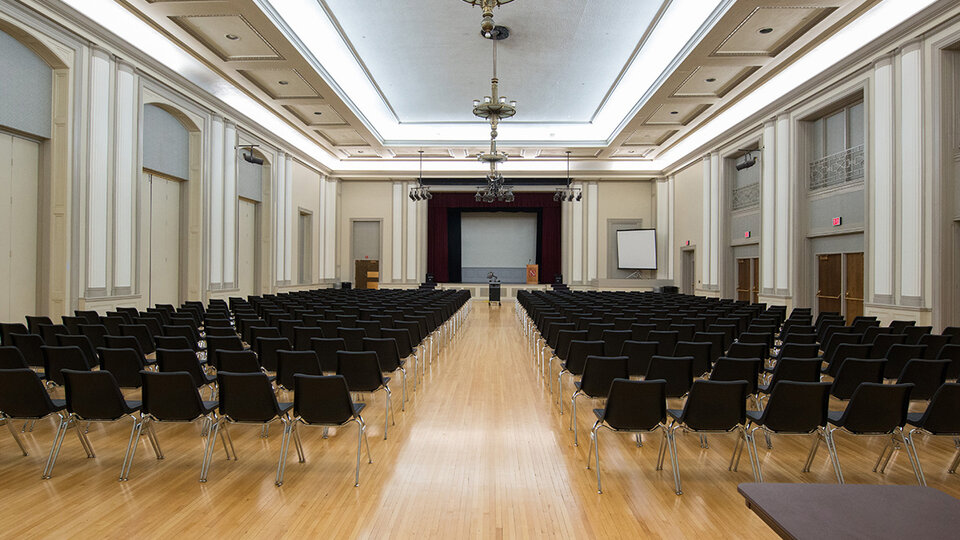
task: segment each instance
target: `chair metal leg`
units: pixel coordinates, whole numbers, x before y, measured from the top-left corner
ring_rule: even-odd
[[[361,458],[361,448],[363,440],[364,434],[364,425],[360,420],[356,420],[358,428],[358,438],[357,455],[355,475],[355,487],[359,487],[360,460]],[[368,450],[369,453],[369,447]]]
[[[912,432],[904,433],[901,427],[900,429],[901,436],[904,442],[904,445],[910,458],[919,485],[923,486],[927,486],[919,459],[912,436]]]
[[[142,430],[142,421],[132,414],[133,423],[127,448],[122,465],[119,481],[127,481],[132,464],[137,448]]]
[[[877,460],[873,468],[873,472],[878,472],[882,474],[884,473],[884,470],[880,467],[883,460],[887,455],[888,451],[892,454],[893,452],[893,446],[892,442],[891,442],[884,446],[881,452],[878,456]],[[884,469],[886,464],[884,462]]]
[[[734,448],[728,467],[728,471],[737,471],[739,466],[740,459],[742,454],[743,448],[745,441],[745,437],[738,437],[737,441]]]
[[[746,431],[742,425],[740,431],[741,437],[743,438],[744,442],[743,446],[745,446],[750,460],[754,475],[754,482],[760,482],[758,462],[759,457],[754,454],[755,445],[751,436]]]
[[[401,367],[399,369],[402,375],[402,391],[401,410],[405,412],[405,402],[407,401],[406,390],[406,373],[405,368]]]
[[[221,419],[220,423],[222,423],[222,429],[220,433],[224,441],[224,449],[227,455],[227,459],[230,460],[230,454],[233,453],[233,460],[239,460],[236,452],[234,446],[228,427],[229,422],[225,420]],[[229,450],[227,450],[227,443],[229,443]]]
[[[282,424],[283,428],[280,453],[275,481],[275,485],[279,487],[283,485],[283,479],[284,475],[287,449],[289,444],[289,441],[293,427],[293,424],[286,419],[282,419]]]
[[[681,482],[679,470],[679,463],[677,458],[677,454],[675,437],[675,433],[676,427],[669,431],[668,438],[668,443],[670,451],[672,465],[675,481],[675,492],[678,496],[682,494]]]
[[[208,425],[206,435],[205,448],[202,461],[200,477],[199,481],[204,484],[207,480],[207,477],[212,459],[213,449],[215,445],[219,431],[219,422],[214,422],[212,418],[207,417],[206,422]]]
[[[754,466],[755,476],[757,482],[763,482],[762,471],[758,453],[756,445],[755,437],[756,427],[750,434],[750,444],[751,444],[755,461]]]
[[[957,452],[949,468],[948,469],[948,473],[953,474],[955,474],[957,468],[959,464],[960,466],[960,452]]]
[[[163,460],[165,457],[160,447],[158,439],[157,439],[153,421],[141,419],[141,422],[144,426],[146,430],[148,439],[154,451],[157,460]]]
[[[28,453],[25,447],[18,434],[16,429],[10,420],[4,420],[3,423],[5,423],[14,439],[17,444],[22,452],[23,456],[28,456]]]
[[[78,420],[77,420],[75,416],[71,426],[76,430],[77,437],[86,453],[88,458],[95,458],[96,456],[91,443],[88,438],[85,430],[81,428]]]
[[[832,431],[828,428],[825,432],[825,440],[833,462],[838,483],[844,484],[841,467],[838,456]]]
[[[596,453],[596,462],[597,484],[597,493],[602,494],[601,478],[600,473],[599,441],[599,435],[598,426],[593,429],[592,434],[592,439],[593,437]],[[589,461],[589,453],[588,455],[588,463]]]
[[[572,407],[571,420],[572,428],[574,432],[574,446],[578,446],[578,435],[577,422],[576,399],[580,392],[575,392],[572,397]]]
[[[390,417],[391,419],[390,411],[391,407],[390,405],[391,397],[391,393],[389,388],[385,384],[384,388],[386,392],[386,406],[385,421],[384,440],[388,439],[387,438],[387,430],[390,423]]]
[[[48,459],[42,474],[42,479],[48,479],[52,476],[52,471],[59,453],[65,434],[72,420],[71,416],[65,416],[60,413],[60,420],[53,445],[50,452]]]
[[[819,430],[815,433],[813,443],[808,453],[807,459],[804,466],[800,472],[809,472],[813,461],[817,452],[820,442],[824,437],[821,431]]]

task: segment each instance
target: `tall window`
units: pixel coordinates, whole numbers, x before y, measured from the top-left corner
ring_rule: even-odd
[[[811,161],[809,165],[809,189],[813,191],[856,182],[862,182],[864,177],[864,103],[859,102],[824,116],[812,122],[809,139]]]

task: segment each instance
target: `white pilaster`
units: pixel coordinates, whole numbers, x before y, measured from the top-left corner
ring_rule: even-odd
[[[675,176],[668,177],[668,209],[670,216],[668,222],[668,245],[667,258],[668,270],[667,279],[674,279],[674,271],[675,245],[676,240],[675,233],[676,224],[675,221],[675,194],[676,180]]]
[[[285,217],[284,224],[285,228],[284,239],[284,280],[288,282],[292,282],[293,276],[294,259],[293,250],[293,231],[296,224],[297,214],[294,209],[293,192],[293,169],[294,167],[292,155],[287,154],[285,158],[284,175],[284,197]]]
[[[276,174],[274,174],[274,188],[275,228],[274,238],[275,256],[275,281],[282,282],[285,278],[285,270],[286,196],[285,192],[286,182],[286,154],[280,151],[276,160]]]
[[[400,182],[393,182],[392,187],[392,238],[391,263],[392,272],[388,280],[398,282],[402,280],[403,260],[404,251],[403,248],[403,215],[404,199],[409,200],[405,195],[405,184]]]
[[[115,117],[115,145],[114,218],[114,271],[113,278],[114,286],[118,288],[132,288],[132,277],[135,266],[135,245],[133,231],[136,230],[133,211],[136,206],[135,185],[139,177],[136,166],[137,142],[137,93],[133,68],[123,63],[117,65]]]
[[[585,197],[587,205],[587,280],[592,281],[598,279],[598,238],[599,218],[598,205],[599,201],[598,192],[598,183],[594,181],[587,183],[587,192]]]
[[[710,202],[710,206],[711,210],[710,215],[710,285],[715,288],[719,285],[720,232],[720,167],[722,160],[719,153],[712,153],[710,165],[710,189],[711,193]]]
[[[209,280],[211,284],[218,286],[223,283],[223,241],[224,237],[223,224],[224,163],[223,159],[224,141],[224,126],[223,119],[219,117],[213,117],[211,122],[210,139],[210,192],[208,202],[210,213],[209,212],[210,234],[209,253],[210,273]]]
[[[668,262],[670,259],[672,222],[669,177],[656,181],[656,224],[657,258],[657,279],[670,279],[670,266]]]
[[[584,215],[583,204],[574,204],[570,206],[572,210],[571,229],[572,251],[572,273],[571,278],[573,283],[581,283],[583,280],[584,261],[583,252],[584,228]],[[581,192],[585,191],[585,187],[581,184],[576,184],[573,186],[581,188]]]
[[[225,285],[233,285],[236,280],[236,254],[237,232],[238,225],[237,220],[237,155],[235,147],[237,143],[236,125],[231,122],[225,122],[225,135],[223,156],[224,170],[224,183],[223,208],[224,220],[223,229],[224,233],[223,244],[223,281]]]
[[[900,286],[901,302],[910,302],[905,299],[911,298],[913,303],[919,303],[922,292],[923,224],[923,147],[922,143],[923,129],[923,61],[921,44],[918,40],[905,46],[901,53],[900,110],[899,125],[899,198],[900,202],[899,231]]]
[[[874,68],[871,132],[874,145],[870,153],[871,161],[870,171],[873,175],[870,204],[870,231],[873,280],[873,301],[883,300],[892,301],[893,289],[893,252],[895,243],[894,230],[894,195],[893,191],[896,162],[895,157],[895,95],[893,58],[888,57],[877,62]]]
[[[324,262],[325,266],[324,275],[327,279],[334,279],[336,276],[336,249],[337,227],[337,180],[331,178],[327,178],[324,214],[325,225],[324,230],[325,240],[324,247],[325,251]]]
[[[702,229],[701,240],[702,246],[699,254],[701,265],[701,286],[707,286],[710,282],[711,236],[711,213],[712,209],[711,198],[711,156],[708,155],[703,158],[702,206],[703,210],[702,215]]]
[[[108,213],[110,161],[110,131],[111,61],[107,54],[100,50],[94,50],[91,57],[89,120],[89,133],[87,138],[88,162],[87,201],[87,287],[91,289],[107,289],[107,269]]]
[[[761,163],[761,241],[760,245],[761,287],[764,291],[772,291],[775,287],[774,263],[775,259],[776,215],[776,150],[777,146],[776,135],[776,124],[772,120],[764,123],[763,132],[763,147]]]
[[[785,294],[789,289],[789,262],[790,245],[789,232],[792,221],[789,204],[790,176],[790,117],[782,114],[776,121],[776,220],[776,232],[774,248],[775,252],[775,287],[778,293]]]
[[[411,282],[419,282],[421,278],[417,269],[418,253],[417,230],[419,217],[418,210],[420,205],[406,196],[406,230],[405,234],[406,238],[406,242],[405,259],[406,263],[405,280]]]

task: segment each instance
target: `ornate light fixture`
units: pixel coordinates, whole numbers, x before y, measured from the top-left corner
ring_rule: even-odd
[[[561,202],[571,202],[576,201],[578,202],[582,200],[582,191],[580,187],[571,187],[570,166],[570,157],[571,151],[567,150],[566,155],[567,180],[565,188],[556,188],[553,200]]]
[[[514,198],[512,187],[504,185],[503,175],[498,171],[498,164],[507,160],[509,156],[504,152],[498,151],[496,146],[497,130],[500,120],[512,117],[516,114],[516,103],[499,94],[497,72],[497,42],[510,36],[507,27],[497,26],[493,20],[493,8],[514,0],[463,0],[475,6],[480,5],[483,10],[483,20],[481,24],[481,36],[492,41],[493,57],[493,75],[491,79],[491,95],[473,101],[473,114],[489,122],[491,127],[489,152],[479,154],[477,160],[489,164],[490,170],[486,177],[487,182],[486,186],[479,187],[475,196],[475,200],[491,203],[495,201],[513,202]]]
[[[419,175],[417,181],[417,186],[411,188],[409,192],[409,198],[414,201],[428,200],[432,199],[432,194],[428,186],[423,185],[422,178],[422,171],[423,149],[419,150]]]

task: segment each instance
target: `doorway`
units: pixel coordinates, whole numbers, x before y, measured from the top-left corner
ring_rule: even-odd
[[[362,272],[356,261],[379,261],[381,253],[381,222],[377,220],[353,220],[352,225],[352,254],[351,259],[354,263],[355,273],[355,286],[359,288],[365,288],[367,271],[373,271],[365,267]]]
[[[817,255],[818,264],[817,281],[817,304],[818,312],[835,312],[844,315],[849,325],[855,317],[863,315],[863,252],[847,253],[821,254]]]
[[[307,284],[312,282],[312,262],[313,258],[312,253],[312,233],[313,229],[312,222],[312,214],[301,210],[299,216],[298,241],[299,239],[298,251],[299,257],[298,276],[300,284]]]
[[[24,315],[37,315],[37,280],[39,244],[38,223],[40,147],[38,142],[0,132],[0,276],[5,276],[0,290],[0,316],[4,321],[22,320]]]
[[[258,294],[257,281],[257,249],[259,242],[259,237],[257,227],[257,219],[258,203],[240,197],[238,211],[239,222],[238,241],[238,287],[242,298]]]
[[[737,300],[755,303],[759,302],[759,258],[742,258],[737,260]]]
[[[695,290],[696,277],[695,274],[695,250],[691,249],[682,251],[681,294],[693,295]]]
[[[148,305],[169,304],[180,305],[180,281],[181,267],[180,260],[181,182],[175,179],[146,173],[149,192],[149,221],[150,225],[148,271]]]

